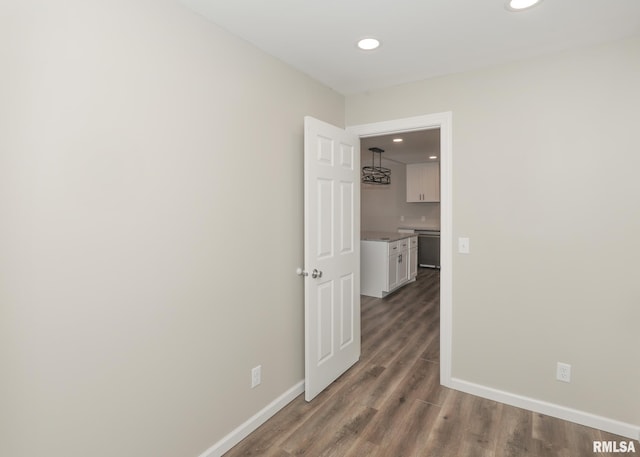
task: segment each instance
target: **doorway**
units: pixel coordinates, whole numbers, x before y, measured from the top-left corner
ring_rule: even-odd
[[[431,129],[366,137],[360,139],[361,159],[361,167],[381,163],[390,170],[391,176],[390,183],[383,185],[363,184],[361,192],[361,232],[396,232],[399,228],[422,230],[434,229],[440,231],[440,207],[438,171],[440,159],[440,128]],[[426,183],[421,179],[424,175],[420,172],[424,167],[436,168],[435,185],[438,195],[427,195],[422,188]],[[418,186],[412,193],[407,186],[407,180],[413,177]],[[383,151],[379,153],[371,152],[371,149]]]
[[[450,386],[451,381],[452,291],[452,184],[452,112],[446,112],[427,115],[353,126],[346,129],[363,139],[387,135],[402,134],[427,130],[439,129],[440,133],[440,237],[441,255],[440,290],[440,383],[445,386]]]

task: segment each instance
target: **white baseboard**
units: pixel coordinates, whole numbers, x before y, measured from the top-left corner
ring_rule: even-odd
[[[260,411],[238,427],[200,455],[199,457],[220,457],[270,418],[299,395],[304,392],[304,381],[300,381],[281,395]]]
[[[594,428],[636,440],[640,440],[640,426],[629,424],[589,413],[554,404],[511,393],[480,385],[455,378],[450,378],[447,383],[447,387],[484,398],[546,415],[582,425]]]

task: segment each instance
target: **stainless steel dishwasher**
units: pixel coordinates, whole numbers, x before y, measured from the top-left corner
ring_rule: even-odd
[[[440,268],[440,231],[436,230],[417,230],[415,232],[418,236],[418,263],[420,267]]]

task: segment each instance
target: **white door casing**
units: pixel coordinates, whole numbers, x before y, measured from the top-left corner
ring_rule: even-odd
[[[310,117],[305,117],[304,164],[304,173],[305,291],[305,398],[308,402],[359,360],[360,354],[360,154],[359,137],[342,129]]]
[[[452,112],[443,112],[419,116],[351,126],[347,127],[347,131],[352,133],[361,138],[436,128],[440,128],[440,173],[441,243],[440,296],[440,381],[443,386],[452,387],[452,331],[453,327],[452,272],[453,243],[452,218],[452,165],[453,161],[452,140]]]

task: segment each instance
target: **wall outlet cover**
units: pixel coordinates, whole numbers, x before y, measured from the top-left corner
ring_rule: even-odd
[[[255,388],[257,386],[261,383],[261,365],[258,365],[251,370],[251,388]]]
[[[556,379],[559,381],[565,382],[569,383],[571,380],[571,365],[566,363],[558,362],[557,365]]]

